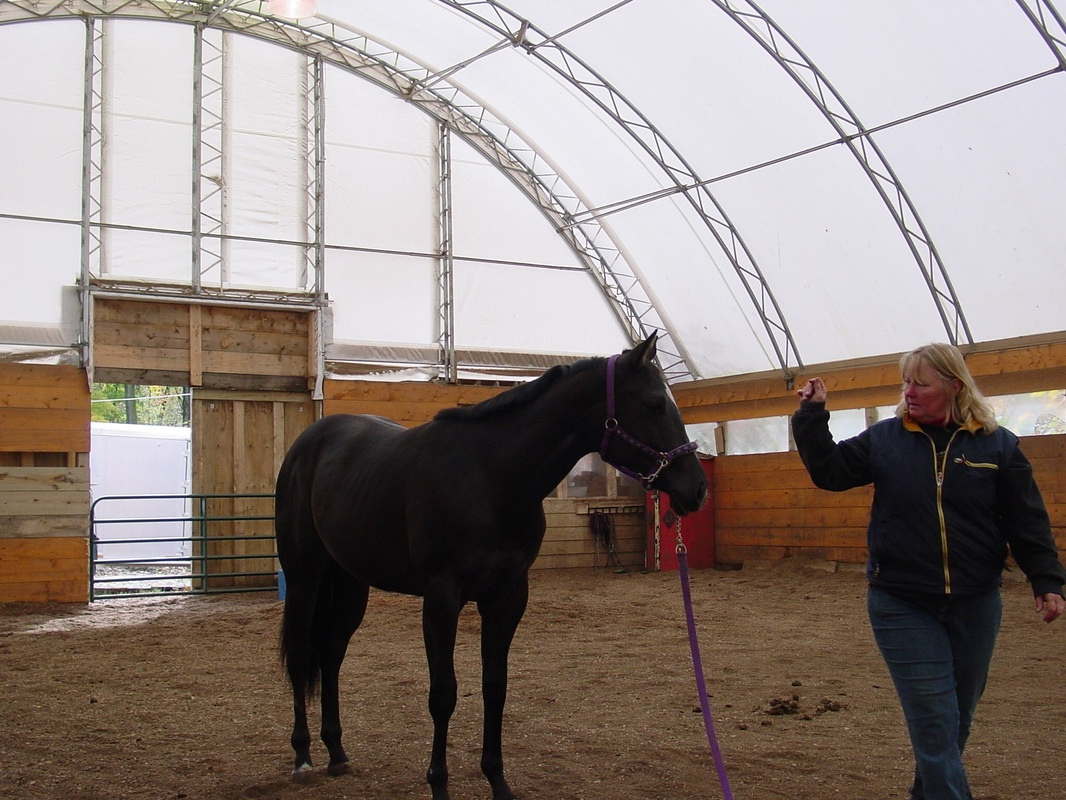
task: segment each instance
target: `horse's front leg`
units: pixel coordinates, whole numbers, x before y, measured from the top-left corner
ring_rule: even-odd
[[[427,589],[424,596],[422,625],[430,677],[429,708],[434,727],[433,741],[430,762],[426,777],[432,791],[432,800],[451,800],[448,791],[447,743],[450,720],[457,703],[457,684],[454,666],[454,652],[458,619],[463,604],[453,586],[442,586],[435,589]]]
[[[482,651],[482,689],[484,705],[483,745],[481,767],[492,788],[494,800],[514,800],[514,795],[504,776],[502,749],[503,712],[506,700],[508,672],[508,655],[515,631],[525,611],[528,599],[527,575],[522,577],[501,594],[478,601],[478,609],[482,619],[481,647]]]

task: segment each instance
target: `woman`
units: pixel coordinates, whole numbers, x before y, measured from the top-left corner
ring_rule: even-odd
[[[991,405],[979,392],[959,350],[948,344],[927,344],[901,358],[902,396],[894,418],[878,422],[854,438],[835,443],[828,426],[827,390],[821,378],[812,379],[798,391],[801,403],[791,422],[799,453],[815,485],[835,492],[873,483],[874,494],[867,536],[868,611],[873,634],[892,677],[906,720],[917,765],[910,796],[916,800],[973,800],[961,759],[977,704],[985,685],[1003,610],[999,590],[1008,549],[1032,585],[1037,613],[1050,623],[1066,610],[1063,592],[1066,577],[1051,532],[1048,514],[1016,435],[997,425]]]

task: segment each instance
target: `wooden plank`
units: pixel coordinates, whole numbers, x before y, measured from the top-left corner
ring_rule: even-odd
[[[70,365],[33,365],[9,363],[0,363],[0,386],[4,392],[14,392],[17,399],[18,393],[40,389],[46,389],[54,393],[54,404],[60,407],[76,407],[67,404],[70,398],[89,397],[89,390],[84,370]]]
[[[189,351],[190,355],[189,380],[190,386],[197,387],[202,385],[203,379],[203,337],[201,305],[194,305],[189,307]]]
[[[301,336],[306,337],[311,327],[311,311],[300,311],[240,308],[236,306],[204,304],[204,327],[220,332],[246,332],[283,335],[292,338]]]
[[[205,349],[203,353],[203,373],[212,373],[281,376],[305,376],[309,373],[306,354],[262,353],[231,352]]]
[[[88,602],[88,579],[74,578],[67,580],[52,580],[36,582],[14,583],[0,583],[0,603],[26,602],[31,603],[76,603],[83,604]]]
[[[88,602],[88,539],[84,537],[49,537],[36,539],[0,539],[0,602]]]
[[[22,409],[0,408],[0,450],[11,452],[16,451],[86,452],[89,448],[90,413],[88,399],[82,409]]]
[[[439,410],[450,407],[475,405],[511,387],[468,385],[451,385],[432,382],[390,382],[327,380],[324,384],[323,414],[343,413],[380,415],[410,427],[430,420]]]
[[[967,354],[967,363],[981,390],[988,396],[1060,389],[1066,384],[1066,334],[1060,333],[1050,335],[980,343]],[[794,392],[778,370],[748,376],[703,380],[674,385],[672,389],[686,423],[723,422],[730,420],[792,415],[798,403]],[[897,365],[902,354],[887,354],[859,361],[805,366],[792,377],[792,386],[799,387],[810,377],[821,376],[826,382],[834,408],[864,408],[897,404],[901,384]]]
[[[765,509],[788,508],[799,510],[810,508],[862,508],[869,509],[872,497],[872,490],[865,487],[844,492],[829,492],[813,488],[807,489],[783,489],[768,491],[753,490],[745,491],[730,490],[716,493],[714,503],[715,511],[734,509]]]
[[[0,492],[11,491],[87,491],[89,482],[88,468],[82,467],[45,468],[41,467],[1,467],[0,472]]]
[[[187,376],[189,369],[189,353],[187,341],[184,348],[155,346],[139,346],[132,343],[110,343],[101,341],[94,344],[94,366],[98,364],[102,368],[112,367],[128,369],[184,372]]]
[[[822,561],[832,561],[851,564],[864,564],[866,560],[866,550],[861,548],[797,548],[735,545],[724,543],[716,546],[716,560],[719,565],[742,565],[747,562],[758,561],[774,561],[790,558],[808,559]]]
[[[80,391],[80,387],[74,387],[30,385],[17,383],[0,383],[0,409],[46,410],[50,411],[59,410],[83,410],[90,396],[87,391]],[[0,371],[0,382],[9,377]]]
[[[42,491],[22,492],[12,491],[1,494],[3,505],[0,511],[0,522],[7,516],[67,516],[84,514],[87,521],[89,509],[89,491]]]
[[[87,452],[89,436],[90,394],[84,371],[76,367],[34,365],[0,364],[0,450],[8,452]]]
[[[68,516],[56,514],[46,516],[35,515],[31,516],[4,515],[0,517],[0,538],[23,538],[64,536],[69,537],[84,536],[89,526],[88,513],[80,513]]]

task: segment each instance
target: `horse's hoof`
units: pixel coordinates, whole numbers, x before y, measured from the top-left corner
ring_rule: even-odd
[[[333,777],[350,774],[352,773],[352,769],[350,761],[345,761],[335,764],[330,764],[327,769],[328,774]]]
[[[313,766],[309,763],[305,762],[294,769],[291,775],[291,780],[295,782],[304,782],[310,779],[313,773]]]

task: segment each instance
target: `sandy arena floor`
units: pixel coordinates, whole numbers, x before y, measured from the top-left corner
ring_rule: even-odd
[[[342,712],[354,774],[331,780],[320,769],[305,785],[290,782],[290,696],[276,655],[281,604],[270,594],[105,601],[85,607],[0,605],[0,675],[4,696],[0,737],[3,795],[8,800],[226,800],[239,798],[392,800],[430,797],[424,779],[431,733],[417,599],[376,593],[349,650],[342,677]],[[722,796],[698,709],[677,573],[625,574],[589,570],[533,574],[532,600],[513,649],[504,747],[509,781],[523,800],[701,800]],[[912,762],[894,692],[867,628],[862,574],[787,563],[768,568],[693,572],[693,594],[712,709],[736,800],[887,800],[905,797]],[[1028,586],[1011,574],[1004,589],[1006,614],[991,680],[966,757],[977,800],[1047,800],[1064,796],[1066,765],[1062,744],[1066,720],[1066,623],[1044,625],[1033,612]],[[489,797],[478,768],[481,711],[475,610],[470,606],[462,619],[457,656],[461,698],[452,727],[450,761],[453,800]]]

